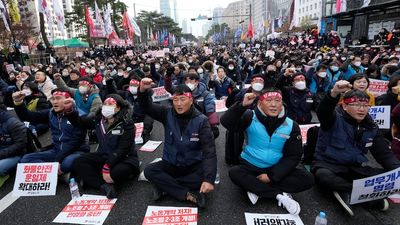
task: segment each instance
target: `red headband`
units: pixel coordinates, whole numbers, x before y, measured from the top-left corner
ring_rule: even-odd
[[[366,98],[359,98],[355,96],[351,97],[346,99],[344,99],[344,103],[347,104],[353,103],[359,101],[359,102],[363,102],[367,103],[370,101]]]
[[[302,78],[304,81],[305,77],[306,76],[300,75],[296,76],[292,79],[294,80],[298,80],[298,78]]]
[[[103,102],[105,103],[112,104],[115,105],[113,104],[117,105],[117,104],[116,100],[110,97],[108,98]]]
[[[254,81],[264,81],[264,79],[260,77],[255,77],[251,80]]]
[[[81,83],[79,84],[91,86],[93,85],[89,82],[85,80],[79,82]]]
[[[192,96],[193,95],[189,92],[187,92],[180,94],[176,94],[171,97],[176,97],[185,96],[191,98]]]
[[[130,81],[130,85],[138,85],[141,83],[138,81],[133,79],[131,80]]]
[[[71,96],[69,92],[60,91],[56,91],[51,95],[56,96],[62,96],[68,98],[72,97]]]
[[[263,95],[261,95],[259,99],[261,100],[259,101],[262,101],[266,99],[277,98],[280,100],[282,99],[282,95],[278,92],[268,92],[264,93]]]

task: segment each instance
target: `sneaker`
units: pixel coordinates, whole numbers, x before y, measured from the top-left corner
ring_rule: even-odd
[[[251,192],[247,192],[248,197],[252,204],[255,205],[257,202],[259,198],[260,197],[255,194]]]
[[[189,201],[196,204],[199,208],[205,208],[206,203],[206,199],[204,194],[199,192],[188,192],[186,198]]]
[[[100,189],[102,190],[108,199],[113,199],[117,197],[116,192],[113,185],[111,184],[106,183],[102,185],[101,185]]]
[[[337,199],[342,206],[350,216],[354,216],[354,213],[350,205],[350,194],[346,192],[340,192],[334,191],[333,193],[335,198]]]
[[[299,214],[301,209],[299,203],[293,199],[291,195],[287,193],[282,193],[284,194],[279,194],[275,197],[278,201],[278,206],[285,208],[289,213],[293,215],[297,215]]]
[[[161,191],[160,189],[153,185],[153,201],[157,201],[161,199],[162,197],[166,195],[166,192]]]
[[[5,174],[7,175],[0,176],[0,186],[1,188],[4,184],[9,178],[9,174]]]

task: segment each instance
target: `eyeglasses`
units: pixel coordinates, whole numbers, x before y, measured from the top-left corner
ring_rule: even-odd
[[[367,104],[348,104],[348,106],[355,107],[353,108],[360,109],[369,109],[371,106]]]

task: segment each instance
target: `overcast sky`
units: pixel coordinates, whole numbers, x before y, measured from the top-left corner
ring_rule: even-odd
[[[194,21],[190,21],[190,19],[198,16],[199,14],[208,16],[212,16],[212,10],[219,6],[225,8],[230,3],[236,1],[234,0],[181,0],[177,0],[177,11],[179,23],[181,25],[183,19],[186,18],[188,21],[188,30],[190,33],[190,25],[192,28],[192,33],[196,36],[202,35],[202,25],[206,23],[206,20]],[[160,12],[160,0],[123,0],[128,6],[128,11],[129,15],[134,16],[133,4],[135,3],[136,9],[136,14],[142,10],[149,11],[156,11]],[[170,0],[171,14],[172,12],[173,4],[173,0]]]

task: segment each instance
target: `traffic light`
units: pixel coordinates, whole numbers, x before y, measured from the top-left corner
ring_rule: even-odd
[[[191,18],[191,21],[196,21],[196,19],[195,18]]]

